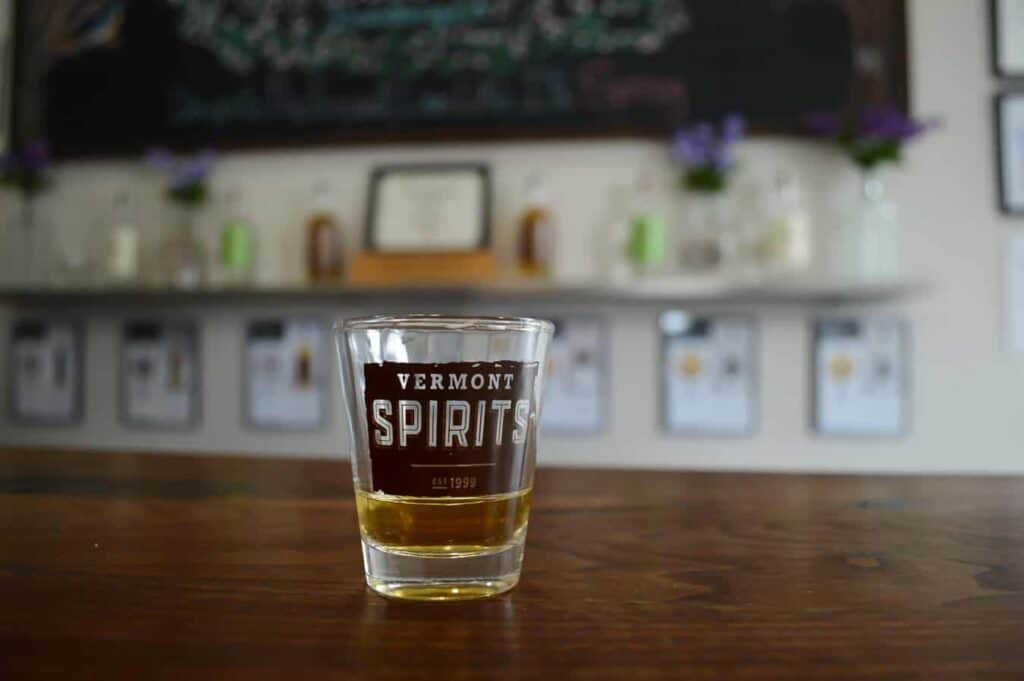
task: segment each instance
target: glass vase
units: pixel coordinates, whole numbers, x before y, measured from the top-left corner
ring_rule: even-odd
[[[18,213],[18,227],[20,246],[17,250],[17,263],[20,274],[17,278],[21,284],[29,288],[36,288],[48,286],[51,280],[51,248],[52,244],[51,223],[43,208],[41,198],[30,193],[21,197]]]
[[[851,218],[843,227],[837,252],[839,259],[836,267],[844,277],[865,281],[889,280],[899,277],[901,272],[900,234],[901,230],[897,206],[887,198],[884,182],[877,171],[867,171],[861,179],[860,198]]]
[[[728,196],[722,192],[694,192],[687,198],[682,221],[679,227],[679,262],[683,269],[691,272],[708,273],[721,270],[737,259],[738,238],[733,221],[733,207]]]
[[[205,260],[202,245],[197,236],[198,211],[196,206],[188,205],[180,205],[175,207],[171,229],[160,246],[158,266],[163,284],[174,288],[189,289],[199,288],[205,280]]]

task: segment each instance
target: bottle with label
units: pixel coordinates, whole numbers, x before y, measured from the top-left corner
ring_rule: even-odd
[[[802,195],[797,177],[789,171],[780,171],[776,176],[773,189],[766,209],[767,220],[762,232],[757,240],[757,259],[762,266],[770,270],[804,270],[810,266],[812,255],[810,214]]]
[[[653,176],[648,173],[643,173],[637,178],[628,219],[628,233],[627,256],[635,274],[647,275],[659,272],[665,261],[667,246],[667,227],[664,218],[656,212],[654,191],[655,185]]]
[[[255,240],[254,231],[250,223],[245,217],[243,205],[243,194],[240,188],[232,187],[225,196],[224,213],[224,221],[220,235],[219,279],[221,284],[234,285],[244,285],[252,283],[255,267]]]
[[[140,231],[129,193],[122,190],[115,194],[107,242],[106,259],[106,274],[110,283],[123,285],[137,282],[140,271],[140,256],[141,244]]]
[[[341,280],[343,273],[343,241],[341,225],[331,207],[329,188],[324,181],[315,186],[311,210],[306,223],[307,276],[311,283],[335,283]]]
[[[537,174],[531,174],[527,180],[524,209],[519,220],[517,268],[521,276],[537,278],[549,278],[553,273],[557,247],[556,226],[541,177]]]

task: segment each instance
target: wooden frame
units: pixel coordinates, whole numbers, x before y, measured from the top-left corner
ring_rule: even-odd
[[[405,164],[380,166],[374,169],[370,178],[367,218],[364,235],[364,247],[367,251],[378,252],[379,248],[376,223],[381,209],[380,202],[380,185],[390,174],[422,174],[471,173],[479,176],[481,183],[481,212],[479,218],[479,237],[473,247],[466,251],[487,250],[492,242],[492,197],[493,191],[489,166],[483,163],[473,162],[454,162],[447,163]],[[418,253],[434,253],[439,251],[427,249],[411,251]]]
[[[33,45],[27,28],[39,22],[34,13],[54,3],[16,1],[17,15],[13,136],[16,142],[47,136],[53,138],[59,158],[135,156],[146,147],[160,145],[189,149],[213,144],[220,148],[247,149],[310,147],[452,140],[468,140],[663,137],[681,120],[662,120],[655,122],[629,115],[615,120],[554,122],[537,125],[525,113],[516,124],[498,125],[482,119],[468,123],[440,118],[428,128],[403,125],[402,121],[350,125],[335,121],[320,122],[301,129],[276,128],[274,123],[246,130],[228,128],[219,131],[204,127],[158,132],[123,133],[128,136],[105,141],[94,138],[70,140],[66,145],[45,129],[47,98],[47,57]],[[909,78],[907,60],[906,0],[833,0],[848,13],[854,54],[868,55],[864,67],[855,66],[848,98],[851,106],[887,102],[908,108]],[[791,116],[779,118],[766,114],[751,124],[755,132],[802,133],[802,125]]]

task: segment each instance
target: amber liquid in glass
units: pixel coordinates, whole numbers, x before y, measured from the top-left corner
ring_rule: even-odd
[[[308,222],[307,245],[307,266],[309,280],[315,283],[336,282],[341,279],[343,272],[343,264],[341,234],[341,229],[336,219],[328,213],[319,213],[312,216]]]
[[[521,542],[527,526],[530,502],[530,489],[504,494],[469,497],[404,497],[356,490],[356,502],[361,530],[367,542],[394,552],[422,555],[474,555],[502,549],[516,542]]]
[[[550,277],[554,256],[554,225],[549,211],[545,207],[537,206],[526,210],[520,220],[518,267],[520,274],[530,277]]]

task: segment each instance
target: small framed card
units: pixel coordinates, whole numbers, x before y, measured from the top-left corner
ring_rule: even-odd
[[[996,100],[997,124],[997,149],[1000,204],[1003,212],[1010,214],[1024,214],[1024,92],[999,95]]]
[[[376,169],[371,178],[368,219],[365,244],[368,251],[400,253],[421,252],[454,252],[482,250],[490,246],[491,185],[489,168],[481,164],[438,164],[432,165],[390,166]]]
[[[192,428],[199,420],[201,394],[197,326],[191,321],[129,321],[123,328],[121,351],[121,413],[123,422],[129,427],[178,430]]]
[[[817,320],[814,325],[813,360],[813,420],[815,429],[822,435],[891,437],[904,435],[908,431],[909,373],[909,332],[906,322],[893,318],[850,318]]]
[[[22,319],[15,322],[12,328],[12,339],[10,351],[10,381],[9,388],[11,418],[19,423],[51,426],[62,425],[73,425],[81,421],[83,409],[83,361],[84,331],[77,321],[54,319]]]
[[[579,317],[555,321],[555,333],[550,348],[541,426],[543,432],[587,435],[602,432],[606,421],[607,381],[607,330],[604,321],[598,318]]]
[[[313,319],[260,320],[250,324],[247,331],[245,362],[246,387],[244,393],[245,419],[250,426],[261,429],[286,431],[315,430],[321,428],[326,421],[327,387],[327,335],[323,322]]]
[[[663,423],[667,432],[727,436],[745,436],[754,433],[757,419],[755,368],[755,332],[753,319],[737,316],[694,317],[682,311],[671,311],[661,314],[662,354],[661,360]]]
[[[1024,0],[991,0],[991,8],[993,67],[996,74],[1003,77],[1024,77]]]

